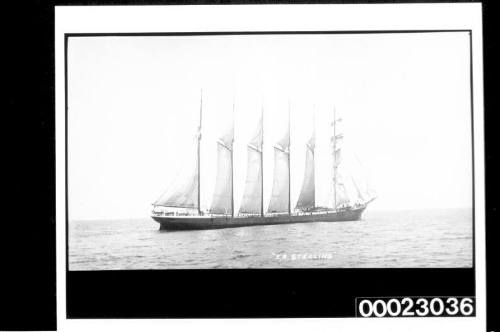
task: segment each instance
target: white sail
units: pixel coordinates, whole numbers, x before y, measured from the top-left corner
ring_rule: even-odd
[[[342,120],[337,118],[334,111],[334,116],[333,121],[331,124],[333,131],[331,138],[333,163],[333,182],[334,208],[337,208],[345,206],[349,204],[349,200],[342,176],[339,171],[340,166],[342,162],[342,157],[341,148],[343,136],[340,132],[338,124]]]
[[[166,190],[154,204],[160,206],[182,208],[198,208],[198,171],[197,158],[195,158],[195,149],[198,143],[198,135],[193,142],[193,152],[189,154],[191,157],[183,166],[179,174],[177,174],[173,181]]]
[[[315,130],[306,147],[304,178],[295,208],[304,211],[319,208],[338,209],[366,203],[376,197],[363,175],[359,161],[350,150],[346,152],[343,134],[337,124],[341,121],[334,116],[334,122],[325,123],[324,139],[319,139],[316,146]],[[192,158],[182,169],[168,189],[154,204],[167,207],[199,209],[200,195],[200,169],[201,109],[200,110],[200,124],[193,145]],[[234,121],[232,127],[217,141],[217,168],[213,193],[209,212],[215,214],[227,214],[234,215],[233,174]],[[240,206],[239,213],[257,215],[263,214],[263,120],[261,116],[256,130],[247,147],[247,160],[246,179]],[[274,145],[274,166],[272,188],[267,213],[281,213],[290,212],[290,124],[286,134]],[[315,181],[320,181],[317,187]]]
[[[317,138],[316,138],[314,155],[315,161],[315,201],[316,207],[323,209],[327,208],[332,210],[334,207],[334,184],[333,180],[334,176],[333,158],[332,149],[332,143],[330,139],[332,134],[332,128],[327,121],[320,121],[316,132]]]
[[[344,167],[339,167],[337,172],[336,189],[336,208],[339,208],[354,205],[356,201],[357,195],[355,188],[348,173]]]
[[[358,184],[358,180],[356,180],[354,176],[351,176],[351,181],[356,191],[357,196],[356,198],[356,202],[354,203],[362,203],[368,200],[369,198],[363,191],[360,184]]]
[[[345,187],[343,183],[339,178],[338,180],[336,190],[336,204],[335,208],[340,208],[345,207],[350,205],[350,201]]]
[[[306,157],[304,177],[300,193],[299,198],[296,205],[296,209],[305,210],[311,209],[315,207],[315,163],[314,159],[315,137],[313,136],[308,143],[306,149]]]
[[[217,166],[216,181],[210,209],[210,212],[216,214],[232,214],[232,191],[233,185],[232,180],[232,153],[231,149],[220,142],[217,142]]]
[[[334,174],[333,178],[334,192],[334,198],[335,208],[339,208],[351,206],[358,204],[363,204],[365,200],[362,193],[360,181],[358,180],[353,168],[353,159],[350,153],[346,153],[345,148],[344,135],[340,124],[343,121],[339,118],[335,118],[332,124],[333,128],[333,134],[331,139],[332,145],[332,155],[334,162]]]
[[[275,147],[274,152],[274,166],[273,183],[271,196],[270,201],[268,208],[268,213],[288,212],[289,206],[289,154]]]
[[[244,192],[239,212],[247,214],[261,214],[262,196],[262,188],[261,184],[262,180],[262,170],[261,165],[262,153],[249,146],[247,150],[248,159],[247,164],[247,172]]]
[[[361,163],[358,157],[354,154],[354,161],[352,167],[355,173],[354,178],[356,184],[359,188],[365,202],[372,200],[376,197],[376,192],[372,187],[371,182],[366,172],[366,170]]]
[[[256,131],[248,145],[247,150],[247,172],[244,192],[239,211],[240,213],[249,214],[260,214],[263,202],[262,181],[263,172],[262,167],[262,155],[263,133],[263,119],[261,117]]]
[[[210,208],[210,212],[216,214],[233,214],[233,159],[232,152],[233,154],[234,131],[234,122],[228,131],[221,137],[217,143],[217,168],[215,188],[212,198],[212,203]]]
[[[352,152],[342,151],[338,149],[336,154],[338,163],[337,162],[336,175],[337,207],[341,207],[350,206],[358,204],[363,204],[372,198],[369,192],[367,184],[361,173],[361,169],[355,165],[356,163],[355,157]]]
[[[290,167],[289,163],[290,161],[289,155],[290,133],[288,128],[288,131],[280,141],[276,145],[274,148],[274,162],[273,185],[268,209],[268,213],[273,213],[288,212],[290,205],[290,173],[289,175]]]
[[[200,91],[199,123],[193,143],[191,147],[194,151],[188,151],[188,155],[193,157],[182,168],[180,173],[176,176],[171,184],[168,188],[153,205],[168,207],[183,208],[195,208],[200,210],[200,145],[202,133],[202,91]]]
[[[256,150],[262,152],[263,138],[263,116],[261,115],[260,119],[257,126],[256,130],[249,143],[249,146],[253,147]]]

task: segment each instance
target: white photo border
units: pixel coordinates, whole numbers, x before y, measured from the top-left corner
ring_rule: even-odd
[[[307,328],[329,328],[345,331],[371,330],[376,331],[396,331],[407,330],[410,326],[414,330],[440,331],[445,330],[468,331],[486,329],[485,240],[484,150],[482,34],[481,3],[456,4],[382,4],[360,5],[248,5],[226,6],[88,6],[56,7],[55,42],[56,96],[56,191],[57,307],[58,329],[75,331],[92,329],[96,331],[105,330],[134,330],[138,329],[163,330],[167,327],[182,330],[190,330],[202,327],[206,330],[251,330],[267,327],[280,330],[302,331]],[[476,275],[476,317],[462,318],[357,319],[347,318],[309,319],[222,320],[218,319],[174,320],[124,320],[116,319],[96,320],[88,319],[82,320],[66,318],[66,209],[66,175],[65,170],[66,152],[65,139],[66,133],[65,122],[65,42],[66,34],[91,33],[142,33],[217,32],[246,31],[258,32],[271,31],[320,31],[325,30],[334,31],[471,30],[472,78],[473,111],[474,227],[473,264]]]

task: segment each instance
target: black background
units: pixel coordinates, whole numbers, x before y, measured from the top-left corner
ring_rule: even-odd
[[[170,317],[174,318],[217,317],[225,318],[260,317],[355,317],[355,297],[392,296],[474,296],[474,269],[250,269],[248,270],[211,270],[117,271],[78,271],[69,272],[67,281],[68,293],[68,317],[73,318],[101,318],[105,317],[124,318],[155,318]]]
[[[2,240],[2,265],[0,330],[52,330],[56,328],[55,229],[54,52],[54,5],[117,4],[145,4],[145,1],[24,1],[2,6],[2,21],[8,24],[2,35],[2,54],[7,57],[2,66],[5,106],[2,110],[3,157],[4,175],[10,187],[3,186],[5,198],[2,202],[2,236],[10,241]],[[449,295],[470,295],[474,294],[472,269],[361,269],[355,270],[344,269],[340,270],[227,270],[185,271],[128,271],[68,272],[68,313],[73,317],[179,317],[189,315],[201,317],[221,316],[244,317],[332,316],[352,316],[354,312],[354,296]],[[497,241],[497,220],[498,156],[495,139],[498,131],[498,102],[495,96],[497,75],[493,67],[494,59],[498,58],[496,37],[493,33],[494,14],[493,1],[483,2],[484,24],[486,170],[488,270],[488,294],[498,290],[498,273],[492,268],[495,261],[493,247]],[[239,1],[147,1],[148,4],[251,3]],[[488,331],[495,329],[493,296],[488,296]],[[338,3],[342,1],[312,2],[300,1],[294,3]],[[285,1],[261,1],[256,3],[289,3]]]

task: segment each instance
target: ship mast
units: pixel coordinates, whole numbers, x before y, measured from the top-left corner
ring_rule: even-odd
[[[314,103],[313,105],[313,142],[314,146],[313,147],[309,147],[312,153],[313,161],[313,172],[315,172],[315,167],[316,163],[315,156],[316,133],[316,115],[315,117],[316,111],[316,107]],[[315,209],[316,205],[316,185],[315,178],[314,176],[313,189],[313,209]]]
[[[263,126],[264,120],[263,116],[264,112],[263,104],[262,102],[261,115],[261,157],[260,161],[261,165],[260,164],[261,172],[261,217],[264,217],[264,205],[263,194],[264,186],[263,175],[263,170],[264,142],[264,124]]]
[[[234,171],[233,164],[234,138],[234,129],[235,131],[234,124],[234,112],[235,106],[234,95],[233,97],[233,112],[232,117],[233,125],[232,123],[233,133],[231,147],[230,156],[232,157],[230,158],[231,164],[231,216],[234,217]]]
[[[201,197],[200,192],[201,194],[200,185],[200,168],[201,150],[201,138],[202,116],[202,89],[200,89],[200,104],[199,119],[198,136],[197,157],[197,173],[198,191],[197,195],[198,205],[198,214],[201,215]]]
[[[288,214],[291,215],[291,174],[290,155],[290,100],[288,100],[288,146],[289,144],[288,151]]]
[[[336,211],[337,205],[336,185],[337,177],[337,171],[336,150],[336,138],[337,140],[336,133],[336,111],[334,106],[333,113],[333,179],[334,199],[334,208]]]

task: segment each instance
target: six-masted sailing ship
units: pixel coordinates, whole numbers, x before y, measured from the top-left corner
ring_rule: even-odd
[[[274,169],[271,195],[267,210],[264,211],[263,153],[264,141],[263,119],[264,113],[263,107],[256,131],[247,145],[247,166],[245,186],[239,211],[235,214],[234,205],[233,156],[234,130],[234,120],[230,130],[220,137],[217,143],[217,169],[215,187],[210,208],[206,211],[202,211],[200,201],[200,174],[201,160],[200,156],[203,102],[200,97],[199,124],[195,138],[197,146],[195,168],[181,185],[170,188],[153,204],[152,218],[160,224],[160,230],[179,230],[212,229],[294,223],[317,222],[352,221],[359,220],[367,205],[376,198],[374,193],[352,176],[343,177],[339,169],[341,162],[341,148],[339,143],[343,138],[343,134],[337,131],[337,123],[342,120],[337,118],[334,109],[330,145],[333,159],[332,168],[332,176],[329,181],[333,190],[333,200],[330,206],[317,206],[316,199],[315,158],[315,130],[306,145],[305,172],[298,200],[293,211],[291,206],[290,169],[290,103],[289,105],[288,128],[286,133],[274,146]]]

